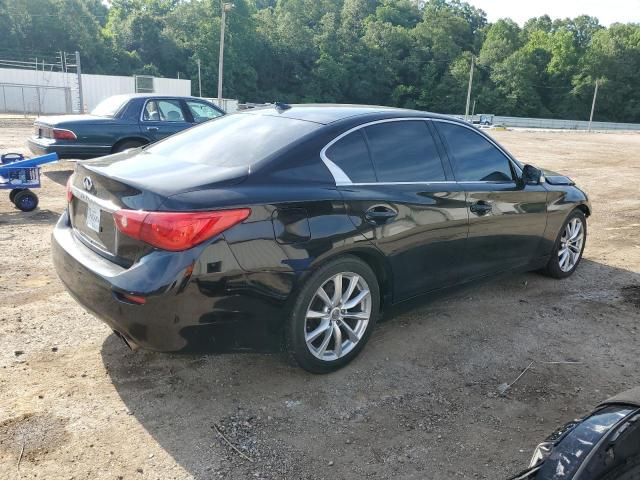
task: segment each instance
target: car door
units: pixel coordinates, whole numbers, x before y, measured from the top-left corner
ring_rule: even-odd
[[[142,110],[140,127],[143,134],[147,136],[152,142],[154,142],[176,133],[192,126],[191,122],[187,118],[180,99],[149,99],[145,104]]]
[[[528,264],[537,256],[546,224],[547,210],[547,192],[543,185],[525,185],[519,180],[520,169],[498,145],[473,127],[441,120],[433,120],[444,143],[452,165],[455,178],[464,189],[469,213],[469,232],[465,255],[465,277],[472,277],[499,272]]]
[[[468,228],[468,217],[464,192],[453,179],[447,164],[443,164],[439,149],[426,119],[393,119],[368,124],[346,133],[331,142],[323,151],[323,158],[337,178],[337,185],[347,206],[348,213],[356,226],[390,261],[393,277],[395,301],[403,300],[424,292],[449,285],[457,281]]]

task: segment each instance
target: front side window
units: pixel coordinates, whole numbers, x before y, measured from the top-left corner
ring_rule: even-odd
[[[411,121],[397,121],[380,123],[369,126],[364,129],[368,140],[375,171],[379,182],[416,182],[445,181],[445,175],[441,160],[434,140],[425,121],[421,120]]]
[[[453,124],[441,122],[436,122],[438,130],[443,136],[446,142],[453,164],[456,181],[468,181],[513,182],[513,175],[508,158],[492,144],[478,133],[465,127]]]
[[[143,120],[148,121],[184,122],[185,120],[179,100],[153,100],[146,103],[143,113]]]
[[[211,106],[207,104],[201,102],[195,101],[186,101],[187,105],[193,117],[195,123],[201,123],[217,117],[222,115],[222,113]]]
[[[342,169],[352,182],[357,183],[371,183],[376,181],[376,177],[373,168],[367,147],[361,130],[357,130],[340,139],[326,150],[326,156],[341,169]]]

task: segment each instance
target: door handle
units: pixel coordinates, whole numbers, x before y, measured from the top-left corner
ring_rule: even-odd
[[[483,201],[478,201],[470,206],[470,211],[480,216],[486,215],[492,211],[492,206],[490,203]]]
[[[157,132],[159,129],[159,127],[147,127],[147,131],[152,132]]]
[[[365,212],[365,217],[368,222],[377,225],[385,224],[397,216],[398,212],[389,207],[385,206],[376,206],[371,208]]]

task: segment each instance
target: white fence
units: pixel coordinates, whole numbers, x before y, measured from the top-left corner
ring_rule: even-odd
[[[0,96],[0,110],[9,113],[52,114],[61,113],[69,113],[69,103],[65,96],[74,86],[75,73],[70,73],[0,68],[0,85],[4,85],[4,97]],[[112,95],[120,94],[135,93],[135,77],[97,75],[91,74],[82,74],[83,103],[85,111],[90,111],[102,100]],[[191,95],[191,81],[182,79],[153,78],[154,93],[162,95],[169,95],[186,96]],[[23,101],[23,92],[26,97]]]

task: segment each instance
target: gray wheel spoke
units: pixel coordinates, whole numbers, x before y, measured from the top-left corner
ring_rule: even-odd
[[[342,299],[342,303],[345,304],[350,298],[352,296],[355,289],[360,279],[360,277],[356,275],[355,275],[350,279],[349,284],[347,290],[343,296]]]
[[[369,314],[365,312],[346,312],[342,314],[343,318],[358,319],[360,319],[365,320],[369,318]]]
[[[328,317],[328,316],[326,312],[321,312],[310,310],[309,310],[306,315],[307,318],[323,318]]]
[[[325,321],[321,322],[321,324],[311,332],[307,333],[306,338],[307,343],[313,342],[315,340],[324,332],[325,332],[329,329],[331,325],[329,320],[328,319]]]
[[[346,333],[348,338],[351,342],[356,343],[358,342],[360,338],[354,331],[346,322],[342,322],[341,327],[342,325],[342,327]]]
[[[366,290],[362,290],[353,298],[348,301],[349,302],[344,303],[343,308],[347,310],[351,309],[358,305],[359,303],[363,301],[363,299],[369,295],[369,291],[367,288]]]
[[[326,328],[324,332],[325,336],[321,344],[318,348],[317,351],[320,356],[323,356],[331,339],[332,335],[332,329],[330,328]]]
[[[327,294],[323,287],[321,286],[318,290],[316,294],[325,304],[327,307],[331,308],[333,305],[332,301]]]
[[[334,323],[333,328],[334,346],[335,344],[334,351],[335,355],[339,358],[342,354],[342,345],[343,343],[341,330],[337,323]]]
[[[332,302],[333,306],[334,306],[338,305],[341,300],[342,294],[342,283],[343,275],[340,273],[333,278],[334,288],[334,292]]]

